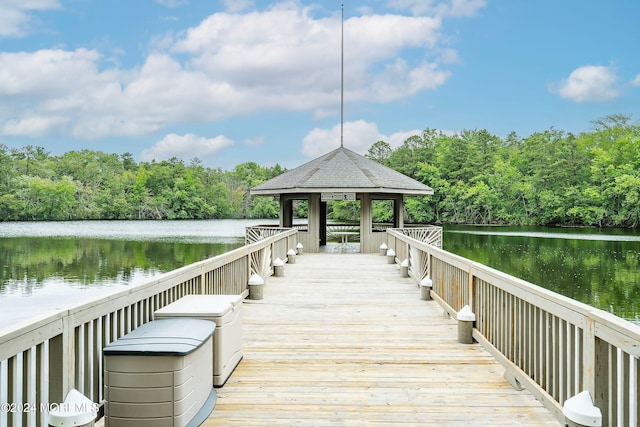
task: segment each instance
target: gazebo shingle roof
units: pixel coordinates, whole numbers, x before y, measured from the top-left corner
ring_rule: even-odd
[[[433,190],[427,186],[394,170],[345,148],[341,147],[318,158],[280,175],[251,189],[250,194],[255,195],[273,195],[289,193],[346,192],[375,193],[387,193],[411,195],[433,195]]]

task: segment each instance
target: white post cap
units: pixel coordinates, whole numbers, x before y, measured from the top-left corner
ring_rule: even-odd
[[[565,401],[563,409],[563,413],[565,417],[574,422],[581,425],[598,427],[602,426],[602,415],[600,410],[598,407],[594,406],[589,392],[585,390]]]
[[[386,256],[395,256],[396,254],[394,250],[392,249],[388,249],[386,254],[388,255]]]
[[[287,255],[291,256],[292,255],[296,255],[296,251],[293,249],[289,249],[289,252],[288,250]]]
[[[465,305],[457,314],[457,320],[466,321],[473,321],[477,320],[475,315],[472,311],[469,305]]]
[[[407,267],[409,266],[409,262],[408,259],[406,259],[402,261],[401,266],[402,267]]]
[[[64,403],[55,408],[50,411],[48,423],[53,426],[82,425],[87,424],[95,420],[97,413],[97,405],[95,404],[76,389],[71,389],[65,397]]]
[[[296,247],[299,248],[297,249],[303,248],[303,244],[302,243],[298,243]]]
[[[264,285],[264,281],[261,276],[257,274],[253,274],[249,279],[248,284],[251,285]]]
[[[278,257],[273,262],[273,266],[284,266],[284,261]]]
[[[382,249],[386,250],[389,247],[385,244],[387,243],[382,243],[379,248]]]
[[[420,282],[420,286],[431,287],[433,286],[433,281],[429,278],[431,277],[427,276]]]

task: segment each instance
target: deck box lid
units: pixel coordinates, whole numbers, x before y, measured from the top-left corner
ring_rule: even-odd
[[[173,319],[163,319],[152,321],[141,326],[104,347],[103,355],[132,355],[165,356],[184,356],[194,351],[204,344],[213,334],[216,327],[215,323],[207,320],[187,318],[177,318]]]
[[[154,314],[161,317],[167,315],[186,317],[196,317],[200,318],[207,317],[221,317],[237,306],[241,305],[243,300],[241,295],[187,295],[174,302],[154,312]]]

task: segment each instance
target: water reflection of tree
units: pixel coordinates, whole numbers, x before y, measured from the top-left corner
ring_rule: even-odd
[[[94,286],[114,281],[127,282],[135,272],[166,272],[208,258],[235,248],[240,244],[212,243],[191,243],[67,238],[26,238],[0,238],[0,259],[2,263],[2,269],[0,273],[0,292],[10,283],[12,287],[20,288],[20,293],[29,294],[46,280],[56,279],[76,285],[85,286]]]
[[[640,242],[545,238],[533,238],[526,236],[477,235],[461,233],[447,233],[444,240],[445,249],[452,252],[497,269],[568,297],[585,303],[628,319],[640,319],[640,278],[637,273],[640,269]]]

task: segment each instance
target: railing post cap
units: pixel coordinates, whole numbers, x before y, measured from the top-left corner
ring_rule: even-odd
[[[302,243],[298,243],[296,247],[299,248],[297,249],[303,248],[303,244]]]
[[[457,314],[457,320],[462,321],[473,321],[477,320],[475,315],[472,311],[469,305],[465,305]]]
[[[389,247],[385,244],[387,243],[382,243],[379,248],[382,249],[386,250]]]
[[[409,265],[409,261],[408,259],[404,259],[401,264],[402,267],[408,267]]]
[[[273,266],[284,266],[284,261],[278,257],[273,262]]]
[[[289,249],[287,253],[287,255],[292,256],[292,255],[296,255],[296,251],[293,249]]]
[[[79,425],[87,424],[95,420],[97,413],[96,407],[91,400],[74,388],[68,392],[63,404],[58,405],[49,412],[49,425],[54,426]]]
[[[388,249],[387,252],[387,256],[395,256],[396,254],[394,250],[392,249]]]
[[[264,281],[262,277],[261,276],[257,274],[253,274],[249,279],[248,285],[264,285]]]
[[[425,278],[424,277],[420,283],[420,286],[431,287],[433,286],[433,282],[428,275]]]
[[[586,390],[566,400],[563,407],[563,413],[565,417],[575,423],[586,426],[593,426],[597,427],[602,426],[602,415],[600,410],[598,407],[594,406],[589,391]]]

